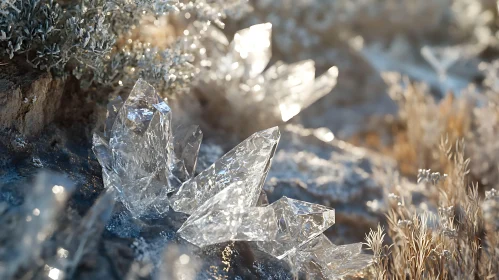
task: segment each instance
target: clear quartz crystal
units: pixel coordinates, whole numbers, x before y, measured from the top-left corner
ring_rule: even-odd
[[[320,205],[283,197],[277,201],[267,206],[274,209],[276,216],[278,227],[278,232],[275,240],[268,242],[259,242],[258,245],[264,251],[280,259],[300,249],[299,248],[318,236],[328,228],[334,224],[335,220],[335,214],[334,209]]]
[[[255,133],[235,147],[212,165],[194,178],[183,183],[179,190],[171,198],[172,206],[175,211],[191,214],[209,199],[230,185],[237,184],[241,184],[245,186],[249,198],[248,206],[256,206],[261,190],[270,166],[280,135],[277,126],[269,129]]]
[[[339,278],[348,274],[362,269],[369,265],[372,261],[372,256],[365,254],[361,254],[362,243],[358,243],[336,246],[323,233],[303,246],[287,258],[295,265],[296,269],[304,272],[309,275],[313,275],[318,273],[322,277],[329,279],[334,279]]]
[[[174,191],[174,187],[169,179],[170,172],[168,168],[171,163],[171,133],[170,129],[171,117],[171,110],[166,104],[156,93],[153,87],[142,80],[138,80],[117,116],[112,128],[109,146],[112,152],[112,169],[121,182],[120,190],[125,198],[124,203],[133,213],[139,213],[154,205],[160,204],[163,209],[167,210],[166,196],[168,192]]]
[[[120,96],[117,96],[117,97],[110,101],[107,106],[107,112],[105,126],[104,132],[104,136],[108,138],[111,136],[111,131],[115,120],[124,102]]]
[[[115,189],[109,188],[102,193],[78,224],[70,226],[67,234],[59,244],[55,255],[45,258],[46,264],[52,269],[44,272],[46,274],[53,270],[58,270],[61,276],[59,279],[71,279],[84,254],[97,249],[99,239],[107,223],[111,217],[115,202]]]
[[[296,270],[316,278],[336,278],[366,267],[370,262],[372,257],[361,254],[361,243],[336,246],[322,233],[336,222],[334,209],[324,206],[284,197],[270,205],[262,187],[270,167],[280,136],[279,128],[273,127],[253,134],[193,178],[202,136],[198,126],[179,127],[172,133],[170,108],[156,94],[153,87],[139,79],[127,100],[123,103],[117,98],[109,108],[108,117],[113,127],[102,135],[94,134],[93,149],[103,168],[103,178],[107,191],[84,219],[82,232],[87,232],[89,227],[103,228],[100,217],[108,218],[107,204],[111,205],[116,193],[135,217],[139,216],[152,209],[162,213],[171,205],[175,211],[186,213],[190,215],[177,232],[182,238],[199,247],[231,241],[256,241],[259,248],[279,259],[286,258]],[[255,86],[263,79],[271,80],[269,88],[276,90],[283,86],[296,96],[276,95],[283,98],[274,101],[302,106],[329,90],[336,81],[337,72],[334,68],[315,80],[313,62],[306,61],[291,65],[277,63],[269,69],[265,76],[256,76],[252,82],[254,90],[262,90]],[[73,236],[67,251],[71,258],[77,260],[88,239],[88,234],[80,237]],[[189,254],[174,255],[180,267],[188,263]],[[71,273],[73,266],[67,263],[58,263],[62,273]],[[309,92],[313,89],[322,92],[317,95],[309,94],[302,98],[297,95],[301,92]],[[237,49],[240,56],[258,56],[250,54],[251,50]],[[254,30],[255,34],[265,31],[266,25]],[[171,268],[169,274],[180,277],[175,268]],[[285,110],[298,113],[291,106]],[[266,60],[264,53],[259,59]]]
[[[178,170],[182,170],[185,175],[189,176],[189,177],[193,175],[196,168],[197,158],[201,143],[202,137],[202,133],[198,125],[193,125],[191,126],[186,126],[180,127],[175,130],[174,139],[174,148],[175,154],[178,158],[184,160],[178,160],[176,164],[179,164]]]
[[[119,197],[134,216],[140,216],[150,209],[154,209],[161,214],[166,212],[169,207],[167,195],[179,188],[182,182],[192,177],[202,136],[201,131],[196,127],[188,127],[179,130],[179,135],[173,135],[171,125],[171,111],[167,104],[157,95],[155,89],[143,80],[139,78],[124,104],[119,97],[112,101],[108,108],[106,127],[104,137],[94,133],[93,142],[93,149],[99,161],[103,167],[103,177],[105,186],[114,188],[118,191]]]
[[[315,66],[313,60],[305,60],[290,64],[279,61],[272,65],[263,73],[271,57],[271,23],[265,23],[252,26],[237,32],[226,53],[217,52],[211,61],[204,60],[209,72],[207,76],[214,80],[225,88],[225,94],[231,105],[237,111],[250,116],[256,108],[267,122],[286,122],[310,105],[330,92],[336,84],[338,73],[337,67],[332,67],[319,77],[315,78]],[[201,42],[206,45],[213,45],[215,42]]]
[[[271,207],[253,207],[253,202],[260,197],[260,192],[256,193],[248,189],[248,186],[241,181],[236,181],[211,198],[198,208],[187,220],[178,231],[181,237],[198,246],[202,247],[213,244],[234,240],[257,241],[269,241],[274,239],[277,232],[277,226],[274,211]]]

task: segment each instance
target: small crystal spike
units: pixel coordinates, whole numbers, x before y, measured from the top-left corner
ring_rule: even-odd
[[[268,206],[273,208],[275,212],[279,229],[275,240],[270,242],[259,242],[258,245],[263,250],[279,259],[283,258],[287,255],[296,251],[302,246],[321,234],[325,230],[334,224],[335,220],[335,214],[334,209],[319,205],[284,197]]]
[[[191,215],[178,231],[181,237],[198,246],[202,247],[208,245],[234,240],[257,241],[269,241],[274,239],[277,232],[277,226],[274,211],[271,207],[252,207],[253,201],[259,197],[260,193],[255,193],[249,190],[247,185],[239,181],[225,188],[213,197],[209,199]]]
[[[111,137],[111,133],[112,127],[120,110],[123,105],[123,101],[121,97],[117,95],[117,97],[110,101],[107,106],[107,112],[105,126],[104,132],[104,136],[107,138]]]
[[[172,150],[170,125],[171,117],[170,108],[156,93],[153,87],[143,80],[139,79],[118,114],[114,123],[109,144],[113,156],[112,168],[120,182],[119,190],[125,200],[124,203],[134,215],[139,215],[151,206],[158,208],[168,209],[165,202],[167,193],[175,190],[170,181],[171,176],[170,167]],[[157,207],[159,203],[162,207]]]
[[[242,142],[193,179],[185,182],[178,191],[171,198],[172,206],[175,211],[191,214],[209,199],[227,187],[232,184],[243,184],[250,196],[250,200],[248,206],[256,206],[262,186],[264,182],[270,166],[280,135],[278,128],[274,127],[254,134]]]
[[[175,130],[173,144],[176,158],[183,160],[178,160],[179,165],[178,169],[182,170],[184,174],[188,175],[188,179],[192,177],[196,168],[197,159],[203,135],[198,125],[188,126],[180,127]]]
[[[98,241],[107,223],[111,217],[115,202],[115,189],[109,188],[100,196],[77,225],[73,226],[69,229],[68,234],[61,244],[58,244],[57,254],[50,259],[47,259],[47,264],[53,269],[60,270],[61,275],[66,279],[71,279],[83,255],[91,250],[97,249]]]

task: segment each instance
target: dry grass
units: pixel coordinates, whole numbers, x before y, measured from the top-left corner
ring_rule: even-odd
[[[446,135],[450,142],[454,142],[467,136],[472,129],[474,120],[474,109],[476,101],[469,94],[457,98],[451,93],[447,94],[442,100],[436,101],[429,89],[425,84],[413,82],[397,73],[387,73],[383,75],[389,87],[390,96],[399,104],[399,116],[394,123],[389,124],[391,143],[381,143],[379,131],[371,131],[358,136],[351,141],[374,149],[391,156],[397,160],[401,174],[415,178],[418,168],[423,167],[434,170],[446,170],[446,160],[439,151],[440,140],[442,135]],[[361,138],[363,143],[359,143]]]
[[[372,278],[379,279],[495,279],[499,278],[499,233],[492,222],[483,218],[482,202],[476,185],[468,183],[469,165],[470,161],[466,158],[464,152],[465,148],[463,141],[457,141],[454,146],[449,145],[449,141],[442,141],[439,146],[439,150],[445,160],[444,166],[448,168],[448,175],[446,179],[442,176],[435,180],[430,180],[426,183],[438,189],[438,215],[428,211],[420,211],[405,204],[404,200],[395,194],[386,215],[388,226],[387,231],[378,226],[377,230],[372,230],[366,237],[366,246],[374,252],[375,262],[370,271]],[[385,234],[391,239],[390,246],[385,241]]]

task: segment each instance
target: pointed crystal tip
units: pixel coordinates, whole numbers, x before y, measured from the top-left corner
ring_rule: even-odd
[[[249,206],[256,206],[263,184],[270,167],[270,164],[280,137],[280,133],[278,127],[274,127],[253,134],[230,151],[223,156],[207,169],[194,178],[182,184],[179,190],[170,198],[172,202],[172,206],[175,211],[191,214],[208,200],[232,184],[240,184],[245,186],[250,197],[250,202]]]
[[[107,116],[105,138],[95,134],[93,140],[93,150],[103,168],[103,174],[104,184],[106,188],[114,187],[119,193],[119,198],[135,217],[140,216],[150,210],[154,210],[159,214],[165,213],[169,208],[168,194],[178,189],[182,183],[192,177],[196,163],[197,155],[202,137],[202,133],[198,127],[189,127],[174,134],[171,125],[172,114],[170,108],[156,92],[154,87],[142,79],[138,79],[127,99],[123,103],[119,97],[109,103]]]

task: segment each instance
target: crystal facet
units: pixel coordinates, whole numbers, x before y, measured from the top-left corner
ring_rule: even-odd
[[[226,57],[230,63],[232,70],[244,69],[247,73],[247,77],[254,77],[264,70],[271,58],[271,31],[272,25],[269,23],[260,24],[254,25],[246,29],[241,30],[236,33],[230,47],[232,52]],[[245,66],[243,67],[235,67],[237,66]],[[243,65],[239,65],[240,62]]]
[[[110,101],[107,106],[107,112],[105,125],[104,132],[104,136],[108,138],[111,136],[111,131],[114,123],[118,114],[118,113],[123,105],[124,102],[120,96],[117,96],[117,97]]]
[[[169,207],[167,195],[177,189],[186,180],[192,177],[202,136],[201,131],[196,127],[189,127],[179,130],[179,135],[173,135],[171,125],[171,111],[169,107],[156,93],[154,88],[143,80],[139,79],[132,90],[127,100],[122,105],[121,98],[114,99],[108,107],[108,117],[104,138],[94,133],[93,142],[93,150],[102,166],[105,187],[116,187],[121,200],[134,216],[139,216],[149,209],[154,209],[160,214],[166,212]],[[109,144],[105,137],[109,136]],[[112,129],[108,128],[112,122]]]
[[[200,90],[205,91],[208,85],[218,85],[217,91],[223,92],[225,98],[229,101],[231,106],[239,117],[252,119],[253,126],[275,125],[282,122],[286,122],[295,116],[304,109],[322,97],[329,93],[336,84],[338,73],[338,67],[332,67],[319,77],[315,77],[316,72],[314,61],[310,60],[303,60],[289,65],[279,60],[263,72],[271,58],[271,24],[267,23],[252,26],[236,33],[226,53],[218,52],[211,56],[211,60],[203,60],[202,64],[209,73],[200,85]],[[220,35],[210,42],[201,43],[210,46],[220,41],[219,37],[224,35]],[[254,110],[259,110],[259,115],[255,117]]]
[[[273,240],[277,232],[277,226],[273,209],[269,207],[252,207],[254,200],[260,196],[260,192],[255,193],[247,189],[247,185],[239,181],[237,181],[224,189],[213,197],[209,199],[191,215],[178,231],[183,238],[196,245],[201,247],[212,244],[235,240],[258,241],[266,241]]]
[[[185,182],[180,188],[171,198],[172,202],[172,206],[175,211],[191,214],[209,199],[230,185],[239,183],[244,185],[249,196],[250,201],[247,206],[256,206],[261,189],[269,169],[271,160],[274,154],[280,135],[278,128],[274,127],[254,134],[242,142],[193,179]]]
[[[296,269],[304,271],[309,275],[318,273],[323,277],[329,279],[334,279],[362,269],[369,265],[372,261],[372,256],[361,253],[362,243],[349,244],[337,246],[330,241],[325,235],[322,234],[303,246],[293,254],[287,257],[296,265]]]
[[[336,246],[322,233],[335,223],[335,210],[324,206],[284,197],[270,204],[262,188],[271,164],[280,136],[279,128],[275,127],[256,132],[220,158],[193,178],[203,134],[197,126],[178,127],[172,134],[170,107],[155,94],[154,87],[139,79],[128,99],[122,105],[118,98],[109,108],[108,121],[113,124],[110,133],[105,132],[104,136],[94,135],[93,150],[103,168],[103,178],[107,191],[84,219],[83,226],[98,224],[98,229],[103,228],[100,216],[106,221],[110,216],[109,207],[99,207],[105,204],[112,204],[115,192],[135,218],[152,209],[162,213],[172,206],[175,211],[190,214],[177,232],[182,238],[199,247],[231,241],[255,241],[260,249],[277,258],[289,261],[297,272],[303,272],[312,277],[337,278],[370,265],[371,257],[361,254],[361,243]],[[334,68],[315,80],[315,69],[312,60],[290,65],[278,62],[264,74],[250,80],[256,93],[260,90],[257,86],[261,79],[269,79],[269,89],[276,90],[284,87],[290,95],[275,95],[274,105],[281,108],[281,116],[284,121],[298,113],[302,107],[326,92],[334,85],[337,72]],[[80,237],[71,236],[74,241],[65,245],[72,259],[78,260],[81,246],[87,242],[89,230],[81,230],[87,233]],[[265,52],[236,48],[238,42],[232,45],[240,57],[253,56],[267,63]],[[71,273],[73,265],[55,261],[61,273]],[[168,271],[169,277],[181,277],[174,268]],[[263,25],[250,32],[267,32],[267,26]],[[177,258],[182,264],[186,264],[188,255],[182,255]],[[309,92],[305,97],[299,95],[304,92]],[[238,36],[247,36],[246,31]],[[320,93],[309,93],[314,90]]]
[[[192,126],[187,126],[176,128],[174,136],[174,142],[173,140],[175,154],[177,158],[184,159],[178,161],[179,166],[178,169],[183,171],[183,173],[190,177],[194,175],[194,172],[196,168],[197,158],[201,143],[202,137],[203,135],[198,125],[194,125]]]
[[[56,254],[50,258],[46,258],[47,264],[54,269],[59,269],[66,279],[71,279],[84,254],[87,253],[93,249],[97,249],[98,244],[98,240],[111,216],[115,202],[115,189],[109,188],[103,192],[78,224],[69,228],[67,235],[59,245]]]
[[[268,242],[259,242],[258,245],[264,251],[280,259],[297,250],[302,246],[321,234],[328,228],[334,224],[335,220],[335,214],[334,209],[319,205],[284,197],[268,206],[273,208],[275,212],[279,229],[275,240]]]

